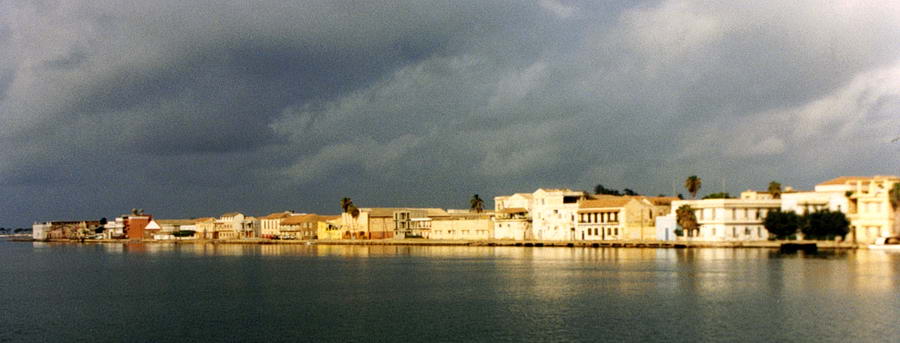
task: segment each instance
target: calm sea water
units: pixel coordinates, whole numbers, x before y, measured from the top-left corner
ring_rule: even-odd
[[[782,255],[765,249],[660,249],[344,246],[232,245],[73,245],[0,241],[0,341],[149,341],[703,341],[900,341],[900,254],[875,251],[853,251],[812,255]]]

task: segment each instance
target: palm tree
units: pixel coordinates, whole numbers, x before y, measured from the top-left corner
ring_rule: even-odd
[[[348,214],[349,212],[353,218],[357,218],[359,216],[360,212],[360,211],[355,205],[351,203],[348,207],[347,210]]]
[[[698,230],[699,226],[695,215],[693,210],[690,205],[682,205],[676,210],[677,222],[682,228],[682,229],[688,233],[688,236],[693,236],[690,234],[697,230]]]
[[[340,205],[341,207],[343,212],[346,213],[349,211],[349,207],[353,205],[351,198],[347,197],[345,197],[340,200]]]
[[[774,199],[780,199],[781,195],[781,184],[775,181],[771,181],[768,186],[768,192],[772,195]]]
[[[694,199],[696,199],[696,196],[702,185],[702,179],[695,175],[692,175],[685,180],[684,186]]]
[[[480,198],[478,194],[474,194],[472,198],[470,200],[470,209],[476,212],[476,213],[480,213],[483,211],[484,205],[484,201]]]

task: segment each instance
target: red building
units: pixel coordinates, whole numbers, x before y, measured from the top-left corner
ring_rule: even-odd
[[[152,215],[129,215],[124,217],[124,230],[126,233],[128,239],[145,239],[145,228],[152,219]]]

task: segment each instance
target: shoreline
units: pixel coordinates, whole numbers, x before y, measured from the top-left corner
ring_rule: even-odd
[[[868,244],[851,243],[828,241],[801,241],[797,240],[789,241],[749,241],[733,242],[711,241],[633,241],[629,240],[609,241],[540,241],[536,240],[524,241],[502,240],[408,240],[393,239],[373,240],[280,240],[258,239],[226,240],[199,240],[195,239],[185,240],[86,240],[82,241],[67,239],[35,240],[31,239],[11,238],[7,241],[20,242],[37,242],[75,244],[211,244],[234,244],[279,245],[358,245],[362,246],[379,245],[406,246],[473,246],[520,247],[619,248],[672,248],[676,249],[689,248],[755,248],[778,249],[784,244],[805,245],[814,245],[819,249],[868,249]]]

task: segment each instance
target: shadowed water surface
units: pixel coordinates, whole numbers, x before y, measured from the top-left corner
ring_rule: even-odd
[[[0,341],[308,341],[773,341],[900,341],[900,254],[861,250],[809,255],[782,255],[767,249],[662,249],[256,245],[156,245],[19,243],[0,241]]]

